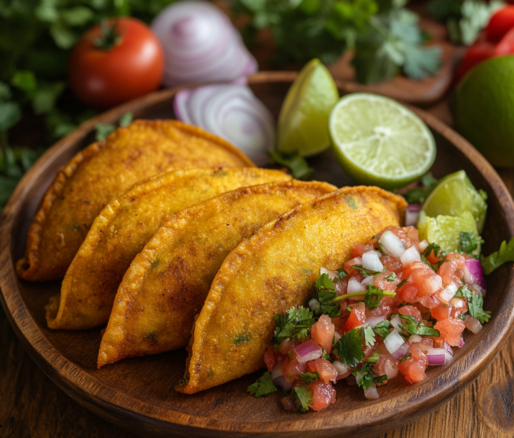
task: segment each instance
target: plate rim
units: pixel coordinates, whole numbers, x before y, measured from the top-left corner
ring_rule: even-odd
[[[141,416],[147,420],[176,431],[182,430],[213,431],[237,434],[262,433],[282,434],[304,432],[326,431],[373,433],[387,425],[394,427],[395,423],[411,421],[429,412],[462,390],[478,377],[498,352],[514,324],[514,306],[509,310],[503,304],[490,329],[476,348],[453,362],[438,378],[439,385],[430,387],[429,396],[423,395],[426,391],[423,382],[389,400],[378,400],[351,411],[317,419],[311,416],[297,417],[288,420],[264,422],[242,422],[222,420],[182,413],[159,407],[125,393],[119,394],[116,389],[93,377],[85,370],[67,359],[54,347],[39,328],[26,307],[16,285],[18,281],[11,256],[13,247],[12,230],[15,218],[19,215],[22,202],[26,197],[35,180],[51,165],[54,158],[90,133],[97,123],[112,123],[130,109],[137,118],[137,113],[149,107],[168,102],[179,89],[194,85],[158,91],[105,112],[85,122],[46,151],[20,181],[4,209],[0,222],[0,240],[3,244],[0,256],[0,300],[10,323],[29,355],[48,376],[66,393],[85,407],[112,422],[118,422],[102,409],[121,410],[134,416],[134,422]],[[477,150],[456,132],[434,116],[418,108],[407,106],[414,112],[433,130],[445,138],[458,150],[466,156],[491,187],[505,216],[510,235],[514,235],[514,202],[504,183],[494,169]],[[298,72],[261,72],[249,77],[249,84],[272,82],[292,82]],[[510,266],[507,296],[514,300],[514,266]],[[377,407],[393,399],[395,408],[393,413]],[[133,411],[130,406],[145,405],[145,412]],[[339,90],[345,92],[344,84],[337,83]],[[83,389],[86,384],[89,390]]]

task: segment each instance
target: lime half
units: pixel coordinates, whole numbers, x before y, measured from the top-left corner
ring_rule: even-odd
[[[455,173],[448,175],[440,180],[438,184],[423,204],[422,209],[429,217],[437,217],[438,215],[459,216],[466,211],[470,212],[476,220],[478,232],[482,231],[485,220],[487,205],[485,201],[486,196],[484,192],[479,193],[475,188],[463,170],[462,170]]]
[[[471,232],[474,237],[478,237],[478,233],[475,219],[470,212],[466,211],[458,216],[446,216],[440,215],[436,217],[429,217],[423,212],[421,212],[418,224],[418,228],[421,240],[426,240],[430,243],[437,243],[444,251],[455,251],[459,250],[460,244],[460,232]],[[478,255],[480,252],[480,246],[475,251]]]
[[[328,123],[330,112],[340,97],[338,91],[331,75],[324,65],[317,59],[313,59],[303,68],[288,92],[280,112],[278,123],[277,150],[286,153],[298,152],[301,156],[310,156],[322,152],[330,146],[330,139],[328,131]]]
[[[398,188],[406,185],[424,174],[431,166],[435,160],[436,148],[432,133],[420,118],[402,105],[391,99],[367,93],[354,93],[341,98],[331,112],[329,123],[329,130],[336,155],[343,169],[358,183],[376,185],[388,189]]]

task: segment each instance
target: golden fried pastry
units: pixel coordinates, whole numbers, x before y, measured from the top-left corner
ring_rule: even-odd
[[[227,254],[254,231],[273,219],[305,202],[338,189],[328,183],[291,181],[274,183],[242,188],[228,192],[181,211],[159,230],[135,259],[126,273],[118,290],[107,328],[102,340],[98,361],[98,367],[124,358],[158,353],[184,347],[188,344],[195,316],[201,309],[213,279]]]
[[[130,189],[112,200],[98,215],[67,272],[62,284],[61,293],[54,297],[46,307],[46,317],[49,328],[74,330],[91,328],[107,323],[116,292],[125,272],[134,258],[155,233],[157,229],[179,211],[217,195],[236,188],[276,181],[287,181],[292,178],[282,171],[253,168],[199,168],[165,172],[138,183]]]
[[[275,326],[274,317],[293,306],[303,305],[312,291],[312,285],[321,266],[334,271],[351,257],[351,250],[357,243],[366,241],[388,225],[399,225],[402,210],[406,208],[406,202],[401,197],[374,187],[362,187],[345,188],[301,205],[278,219],[265,225],[248,239],[243,241],[227,256],[213,281],[204,305],[195,323],[193,336],[190,342],[185,375],[176,390],[189,394],[204,390],[256,371],[264,366],[263,358],[265,350],[272,340]]]
[[[79,153],[65,166],[58,171],[55,179],[47,191],[28,233],[25,257],[17,262],[17,273],[20,278],[33,281],[44,281],[62,278],[73,259],[97,215],[112,198],[139,181],[166,170],[182,168],[223,166],[228,167],[254,167],[253,163],[242,153],[224,140],[195,127],[171,120],[150,121],[138,120],[127,127],[118,129],[104,140],[94,143]]]

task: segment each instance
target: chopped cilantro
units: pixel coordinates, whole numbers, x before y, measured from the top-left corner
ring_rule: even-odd
[[[362,368],[358,369],[352,371],[352,373],[356,378],[357,385],[365,390],[370,388],[373,383],[381,383],[387,379],[387,375],[380,376],[376,377],[371,371],[371,367],[375,364],[371,362],[367,362]]]
[[[279,346],[282,341],[287,338],[291,338],[304,339],[309,335],[311,327],[315,322],[312,311],[301,306],[297,309],[293,307],[288,310],[287,314],[277,315],[275,317],[275,321],[277,326],[274,333],[274,337],[273,341],[276,346]]]
[[[378,335],[383,338],[386,338],[389,334],[390,321],[386,320],[377,324],[374,329],[374,332]]]
[[[355,366],[360,363],[361,363],[365,356],[363,349],[363,341],[368,346],[372,346],[375,342],[373,330],[369,327],[353,328],[338,340],[334,348],[334,354],[339,357],[341,362],[345,362],[349,366]]]
[[[361,329],[362,331],[363,337],[366,347],[369,347],[375,344],[375,335],[373,329],[368,326]]]
[[[386,280],[390,282],[393,282],[398,279],[397,278],[396,274],[393,271],[390,275],[385,278]]]
[[[478,294],[473,294],[466,286],[462,286],[457,292],[455,296],[458,297],[463,297],[467,299],[470,316],[479,320],[483,324],[489,321],[491,317],[491,311],[483,311],[483,297]]]
[[[402,287],[407,283],[408,283],[409,280],[406,279],[404,280],[396,286],[396,289],[400,289]]]
[[[299,377],[302,381],[303,385],[308,385],[312,383],[320,378],[318,373],[316,372],[304,372],[299,375]]]
[[[472,232],[460,232],[460,237],[459,250],[475,258],[477,258],[476,252],[479,247],[484,241],[480,236],[474,237]]]
[[[337,271],[339,279],[341,279],[347,276],[348,276],[348,274],[343,268],[339,268],[338,270],[337,268]]]
[[[312,403],[313,391],[306,388],[306,386],[296,386],[291,393],[291,398],[293,402],[300,412],[308,412],[309,407]]]
[[[427,260],[425,255],[423,254],[420,255],[421,260],[425,263],[435,272],[437,272],[437,268],[430,262]]]
[[[381,272],[379,271],[374,271],[363,268],[362,265],[352,265],[352,268],[356,269],[359,272],[365,277],[371,276],[377,274]]]
[[[271,373],[266,371],[263,376],[258,379],[255,383],[251,385],[247,388],[247,392],[253,395],[257,398],[270,395],[272,393],[278,391],[272,380]]]
[[[318,279],[313,285],[314,293],[309,300],[315,298],[320,304],[320,308],[314,312],[317,316],[324,314],[332,318],[340,316],[340,305],[336,303],[332,302],[337,296],[334,285],[327,274],[323,273],[318,275]],[[343,269],[342,271],[346,276],[347,274]]]
[[[411,355],[409,352],[409,354],[403,357],[399,360],[399,362],[403,362],[409,359],[410,357],[411,359]]]
[[[437,337],[441,336],[439,330],[426,326],[418,321],[413,316],[409,315],[400,315],[400,318],[407,322],[403,325],[399,325],[403,330],[411,335],[433,336]]]
[[[322,358],[329,361],[333,361],[332,360],[329,354],[324,350],[323,350],[322,354]]]
[[[368,290],[366,294],[364,302],[366,306],[366,307],[373,308],[377,308],[379,305],[380,301],[384,296],[385,292],[376,286],[370,285],[368,285]]]
[[[421,183],[425,188],[416,188],[404,194],[404,197],[409,204],[416,203],[423,203],[437,185],[438,184],[438,180],[434,178],[431,173],[428,173],[421,178]]]
[[[505,263],[510,261],[514,261],[514,237],[509,242],[503,241],[498,251],[491,254],[487,257],[482,257],[481,260],[485,275],[488,275],[500,266]]]

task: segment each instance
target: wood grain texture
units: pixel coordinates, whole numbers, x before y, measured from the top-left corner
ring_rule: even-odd
[[[203,436],[240,436],[255,432],[282,433],[282,436],[297,436],[300,431],[310,431],[309,436],[341,436],[341,431],[367,436],[373,436],[422,416],[456,394],[476,378],[500,348],[499,340],[505,340],[513,318],[514,298],[509,290],[514,290],[514,267],[505,265],[489,278],[491,292],[486,299],[486,307],[493,311],[494,318],[479,335],[466,337],[467,345],[458,352],[452,365],[430,370],[428,381],[411,387],[399,381],[381,388],[381,399],[375,402],[366,401],[358,388],[346,388],[343,382],[339,386],[338,403],[325,411],[312,415],[291,414],[281,410],[277,399],[256,400],[246,395],[243,389],[256,377],[252,375],[191,397],[175,394],[171,389],[183,370],[185,352],[179,351],[152,357],[131,359],[101,370],[95,370],[94,361],[99,342],[99,329],[76,333],[48,331],[44,322],[43,304],[59,287],[59,283],[30,284],[18,281],[12,271],[12,259],[18,255],[30,219],[54,169],[85,144],[97,119],[86,123],[76,132],[56,145],[29,172],[18,188],[4,212],[0,239],[3,245],[0,261],[2,292],[14,330],[33,358],[66,393],[97,414],[131,431],[137,430],[147,436],[168,431],[183,436],[197,434]],[[434,130],[438,146],[438,160],[432,171],[439,177],[461,168],[465,169],[474,184],[488,192],[490,213],[484,236],[486,240],[484,252],[491,252],[502,240],[514,234],[514,212],[512,201],[503,184],[483,158],[460,137],[435,118],[425,113],[416,111]],[[69,408],[69,399],[59,403],[46,399],[47,393],[42,390],[20,399],[17,392],[11,400],[0,407],[0,424],[5,421],[6,429],[0,431],[3,437],[26,433],[11,420],[10,405],[33,404],[26,417],[33,418],[38,406],[48,413],[60,406],[59,421],[75,427],[75,423],[62,416]],[[434,436],[425,433],[443,420],[458,433],[462,429],[468,432],[474,427],[481,430],[475,416],[470,415],[469,397],[465,403],[461,403],[443,414],[424,417],[417,435],[412,435],[408,428],[389,436]],[[251,83],[253,90],[276,115],[282,99],[295,73],[262,73],[253,77]],[[113,122],[129,108],[138,117],[171,116],[171,90],[166,90],[109,112],[99,117],[105,123]],[[329,151],[312,161],[318,172],[315,178],[341,185],[348,183]],[[19,367],[11,365],[14,370],[3,374],[0,381],[8,387]],[[32,380],[32,375],[25,375],[35,388],[41,387]],[[512,361],[512,345],[506,359]],[[476,398],[475,383],[469,389]],[[84,426],[73,429],[84,434]]]

